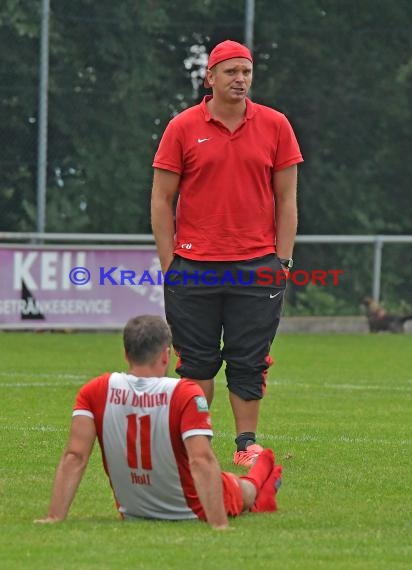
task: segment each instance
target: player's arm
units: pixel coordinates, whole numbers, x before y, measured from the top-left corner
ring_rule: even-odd
[[[77,415],[72,418],[71,428],[68,443],[57,468],[53,486],[51,499],[48,513],[46,517],[42,519],[38,519],[33,522],[39,523],[51,523],[61,521],[65,519],[67,515],[71,504],[74,498],[88,462],[96,436],[96,432],[93,419],[89,417],[81,415]]]
[[[220,467],[212,450],[210,445],[209,438],[203,435],[195,435],[184,440],[189,460],[189,464],[191,472],[199,498],[201,502],[208,522],[213,528],[220,529],[224,529],[228,528],[228,520],[224,504]]]
[[[276,244],[277,255],[281,258],[287,258],[292,257],[293,248],[296,236],[297,228],[297,165],[293,165],[284,169],[274,172],[273,177],[273,186],[275,201],[276,239]]]
[[[151,202],[151,212],[152,228],[156,243],[162,270],[164,274],[169,267],[173,259],[174,243],[174,236],[175,230],[173,216],[173,202],[179,188],[180,175],[171,171],[155,168],[154,175]]]

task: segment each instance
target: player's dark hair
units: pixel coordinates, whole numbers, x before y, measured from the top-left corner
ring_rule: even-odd
[[[129,361],[136,364],[152,364],[156,359],[164,348],[171,344],[172,337],[170,329],[165,320],[158,316],[148,315],[142,315],[130,319],[125,326],[123,333],[123,342],[126,355]]]

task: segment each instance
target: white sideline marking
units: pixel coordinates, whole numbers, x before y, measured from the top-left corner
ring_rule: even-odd
[[[80,385],[86,382],[91,376],[87,374],[82,375],[78,374],[62,373],[28,373],[24,372],[20,373],[14,372],[0,372],[0,377],[13,378],[26,378],[53,379],[57,382],[49,382],[45,381],[35,382],[0,382],[0,388],[16,388],[39,387],[44,387],[48,388],[57,387],[67,387]],[[64,382],[60,382],[60,380],[64,380]]]
[[[58,428],[50,426],[29,426],[23,427],[25,426],[9,425],[0,425],[0,431],[29,431],[52,432],[69,432],[68,428]]]
[[[55,388],[62,388],[76,386],[81,386],[84,382],[75,381],[71,382],[60,383],[38,382],[25,383],[21,382],[0,383],[0,388],[28,388],[32,387],[36,388],[40,387]]]
[[[412,439],[407,439],[398,440],[367,438],[369,437],[351,437],[343,435],[334,438],[309,435],[309,434],[300,436],[278,435],[258,433],[258,437],[259,441],[283,441],[293,443],[321,442],[346,444],[401,445],[412,445]],[[0,425],[0,431],[29,431],[52,432],[63,432],[68,433],[67,427],[39,426],[4,425]],[[234,433],[222,432],[217,431],[213,433],[215,438],[228,439],[232,440]]]
[[[288,382],[278,381],[268,381],[266,385],[274,385],[283,386],[312,389],[319,389],[324,388],[342,390],[348,390],[385,391],[395,391],[410,392],[412,391],[412,387],[406,386],[397,386],[387,385],[383,386],[377,385],[348,384],[327,384],[329,383],[321,384],[295,383],[292,381]]]
[[[366,385],[341,384],[340,384],[324,384],[323,386],[327,388],[336,389],[360,390],[382,390],[391,391],[395,390],[400,391],[411,391],[412,388],[408,387],[392,386]]]
[[[397,440],[368,438],[369,437],[351,437],[343,435],[331,438],[327,437],[309,435],[309,434],[300,436],[278,435],[258,433],[257,438],[260,442],[269,441],[281,441],[297,443],[320,442],[350,444],[357,444],[390,445],[412,445],[412,440],[410,439]],[[226,432],[214,432],[214,437],[217,438],[232,439],[234,434]]]
[[[30,378],[54,378],[75,379],[79,379],[83,378],[88,375],[83,375],[67,373],[62,373],[58,372],[54,373],[41,373],[19,372],[7,372],[1,371],[0,376],[7,377],[20,377],[22,376]]]
[[[15,377],[32,378],[52,378],[56,380],[65,380],[65,383],[57,382],[0,382],[0,388],[6,388],[49,387],[67,387],[81,385],[91,378],[91,375],[86,374],[82,375],[76,374],[58,373],[54,374],[50,373],[14,373],[0,372],[0,376],[11,378]],[[337,390],[351,390],[401,392],[412,392],[412,386],[395,386],[387,385],[383,386],[377,385],[347,384],[317,384],[299,383],[280,381],[268,381],[266,385],[279,386],[285,386],[293,388],[302,388],[316,390],[323,388]],[[72,382],[66,382],[68,380],[72,380]]]

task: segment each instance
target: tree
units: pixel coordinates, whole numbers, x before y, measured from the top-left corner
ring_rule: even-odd
[[[0,228],[5,231],[31,230],[35,213],[36,147],[37,83],[38,83],[37,52],[33,48],[37,45],[39,12],[36,4],[19,0],[6,0],[2,5],[0,11],[0,47],[2,62],[0,70],[0,96],[1,100],[0,137],[1,144],[0,165]]]
[[[201,78],[208,50],[216,43],[228,38],[244,41],[244,2],[201,0],[125,0],[120,3],[89,0],[52,0],[50,27],[50,72],[47,231],[64,231],[150,233],[149,204],[152,175],[151,161],[166,123],[174,114],[199,101],[204,94]],[[406,0],[373,0],[338,2],[327,0],[261,0],[256,3],[254,100],[282,110],[294,125],[306,160],[300,169],[300,234],[354,233],[412,233],[410,185],[412,164],[409,157],[412,60],[411,36],[407,25],[412,15],[412,4]],[[0,10],[0,46],[4,65],[0,77],[0,96],[3,109],[0,166],[0,226],[2,230],[35,230],[38,55],[39,50],[40,0],[3,0]],[[372,258],[363,248],[344,247],[329,250],[323,247],[296,249],[302,269],[327,265],[346,267],[365,266],[371,270]],[[384,285],[387,295],[412,300],[403,283],[412,278],[412,269],[406,268],[401,279],[397,271],[405,256],[401,247],[390,260],[384,259],[390,276]],[[369,280],[359,271],[339,293],[348,301],[369,292]]]

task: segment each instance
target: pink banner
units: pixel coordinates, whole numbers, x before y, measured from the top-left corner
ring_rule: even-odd
[[[107,246],[35,246],[1,245],[0,250],[0,329],[55,329],[70,328],[93,329],[117,329],[122,327],[130,317],[140,314],[154,314],[164,316],[163,287],[159,261],[155,247],[118,248]]]

